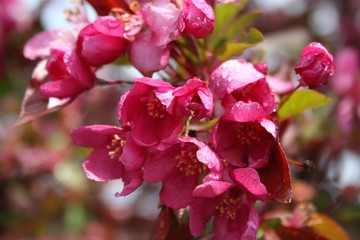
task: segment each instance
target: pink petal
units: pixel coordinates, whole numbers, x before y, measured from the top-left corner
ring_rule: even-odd
[[[114,126],[100,125],[93,125],[91,126],[86,126],[75,129],[70,133],[75,145],[79,146],[95,148],[97,147],[104,146],[109,140],[109,138],[112,138],[114,134],[119,134],[121,138],[122,137],[125,137],[125,132],[120,128]]]
[[[193,196],[195,197],[199,197],[210,198],[218,196],[225,192],[230,188],[234,186],[234,184],[226,182],[218,181],[208,181],[210,182],[206,182],[196,187],[193,192]]]
[[[198,175],[191,176],[187,176],[185,179],[183,174],[176,171],[173,175],[169,176],[163,181],[163,185],[162,189],[160,193],[160,201],[169,207],[176,209],[184,208],[190,204],[192,197],[192,190],[196,187],[197,183]]]
[[[160,47],[156,46],[152,40],[151,36],[151,32],[146,32],[139,35],[136,40],[132,44],[130,50],[130,57],[131,61],[136,68],[145,75],[149,75],[156,71],[163,69],[167,66],[169,59],[170,55],[169,46]]]
[[[83,168],[88,178],[97,181],[105,181],[117,179],[121,178],[123,173],[123,167],[122,163],[115,158],[111,159],[108,154],[107,150],[104,148],[98,148],[93,150],[89,157],[85,161],[83,164]]]
[[[143,182],[142,173],[142,171],[138,170],[136,171],[124,171],[122,178],[122,179],[124,183],[124,187],[122,191],[120,193],[116,193],[115,195],[116,197],[125,196],[133,192],[139,188]]]
[[[63,98],[74,97],[84,91],[84,87],[74,81],[68,80],[70,79],[66,79],[64,80],[53,81],[47,82],[40,87],[40,93],[44,95],[45,96],[50,97]]]
[[[251,83],[258,81],[259,79],[263,79],[265,76],[254,68],[253,64],[250,63],[243,60],[239,60],[233,59],[235,60],[229,60],[220,65],[217,69],[214,70],[210,76],[209,84],[210,88],[214,91],[216,96],[220,98],[224,97],[228,94]]]
[[[231,175],[233,180],[244,188],[254,196],[257,198],[255,199],[260,199],[265,200],[267,195],[267,191],[265,186],[261,183],[260,178],[256,170],[252,168],[239,168],[230,172],[230,176]]]

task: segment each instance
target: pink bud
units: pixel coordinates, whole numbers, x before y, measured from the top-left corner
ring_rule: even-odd
[[[77,51],[88,64],[92,66],[98,67],[111,62],[122,55],[126,51],[128,44],[128,40],[124,38],[124,28],[122,23],[119,19],[109,16],[97,18],[95,22],[82,29],[78,36],[77,43]]]
[[[295,67],[295,72],[301,76],[301,84],[310,88],[317,88],[327,83],[329,77],[335,73],[335,66],[333,61],[333,57],[327,50],[323,45],[317,42],[313,42],[303,49],[300,60],[298,62]]]

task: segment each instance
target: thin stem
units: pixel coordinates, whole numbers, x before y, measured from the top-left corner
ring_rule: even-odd
[[[133,81],[119,80],[108,80],[97,78],[96,81],[97,84],[100,85],[113,85],[117,84],[120,85],[124,84],[128,84],[130,85],[135,83]]]

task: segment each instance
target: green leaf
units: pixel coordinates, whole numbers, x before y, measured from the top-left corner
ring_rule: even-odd
[[[224,41],[226,38],[226,34],[223,32],[225,31],[227,32],[228,27],[231,26],[234,21],[234,20],[241,10],[244,8],[248,1],[247,0],[243,0],[238,4],[231,3],[220,5],[218,5],[215,9],[215,17],[216,15],[215,24],[215,29],[214,29],[212,34],[207,37],[207,41],[210,48],[211,49],[215,49],[219,42]]]
[[[240,41],[244,43],[255,44],[262,42],[264,39],[264,37],[262,33],[258,30],[254,28],[252,28],[247,32],[245,32],[240,35]]]
[[[263,37],[262,33],[258,30],[254,28],[251,28],[248,33],[243,33],[241,36],[241,42],[224,44],[216,49],[214,53],[220,60],[225,61],[231,57],[240,55],[245,49],[255,46],[255,44],[260,42],[263,41]]]
[[[246,30],[252,27],[259,16],[260,14],[260,12],[256,12],[252,11],[254,12],[249,12],[245,14],[242,15],[228,26],[227,25],[228,28],[226,36],[226,39],[233,39]]]
[[[219,48],[215,51],[215,55],[217,55],[220,60],[224,61],[234,56],[240,55],[245,49],[253,46],[253,44],[243,43],[229,43]]]
[[[316,108],[329,103],[333,100],[332,99],[316,91],[307,89],[308,90],[300,90],[296,91],[283,103],[278,111],[278,115],[280,119],[283,119],[293,117],[301,113],[305,110],[312,108]]]

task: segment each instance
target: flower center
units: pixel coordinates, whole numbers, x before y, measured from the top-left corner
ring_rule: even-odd
[[[120,160],[120,159],[124,145],[125,145],[125,140],[121,139],[119,135],[118,134],[114,134],[111,143],[106,146],[106,148],[108,151],[108,155],[109,155],[111,159],[118,158],[119,162]]]
[[[175,157],[175,158],[178,162],[176,166],[179,170],[180,172],[184,172],[186,176],[193,175],[194,175],[197,173],[201,172],[202,168],[201,170],[200,162],[197,160],[195,151],[181,150]]]
[[[228,193],[223,197],[221,201],[217,206],[216,208],[218,212],[218,216],[220,217],[224,217],[228,219],[233,220],[236,218],[236,214],[240,207],[242,202],[242,198],[240,194],[230,194]]]
[[[147,103],[147,107],[148,113],[152,118],[160,118],[160,119],[164,117],[166,112],[166,108],[165,105],[162,104],[158,98],[154,97]]]
[[[237,133],[237,135],[236,136],[240,143],[244,145],[252,145],[252,144],[260,141],[260,138],[256,129],[252,128],[250,124],[246,124],[240,124],[236,131]]]

